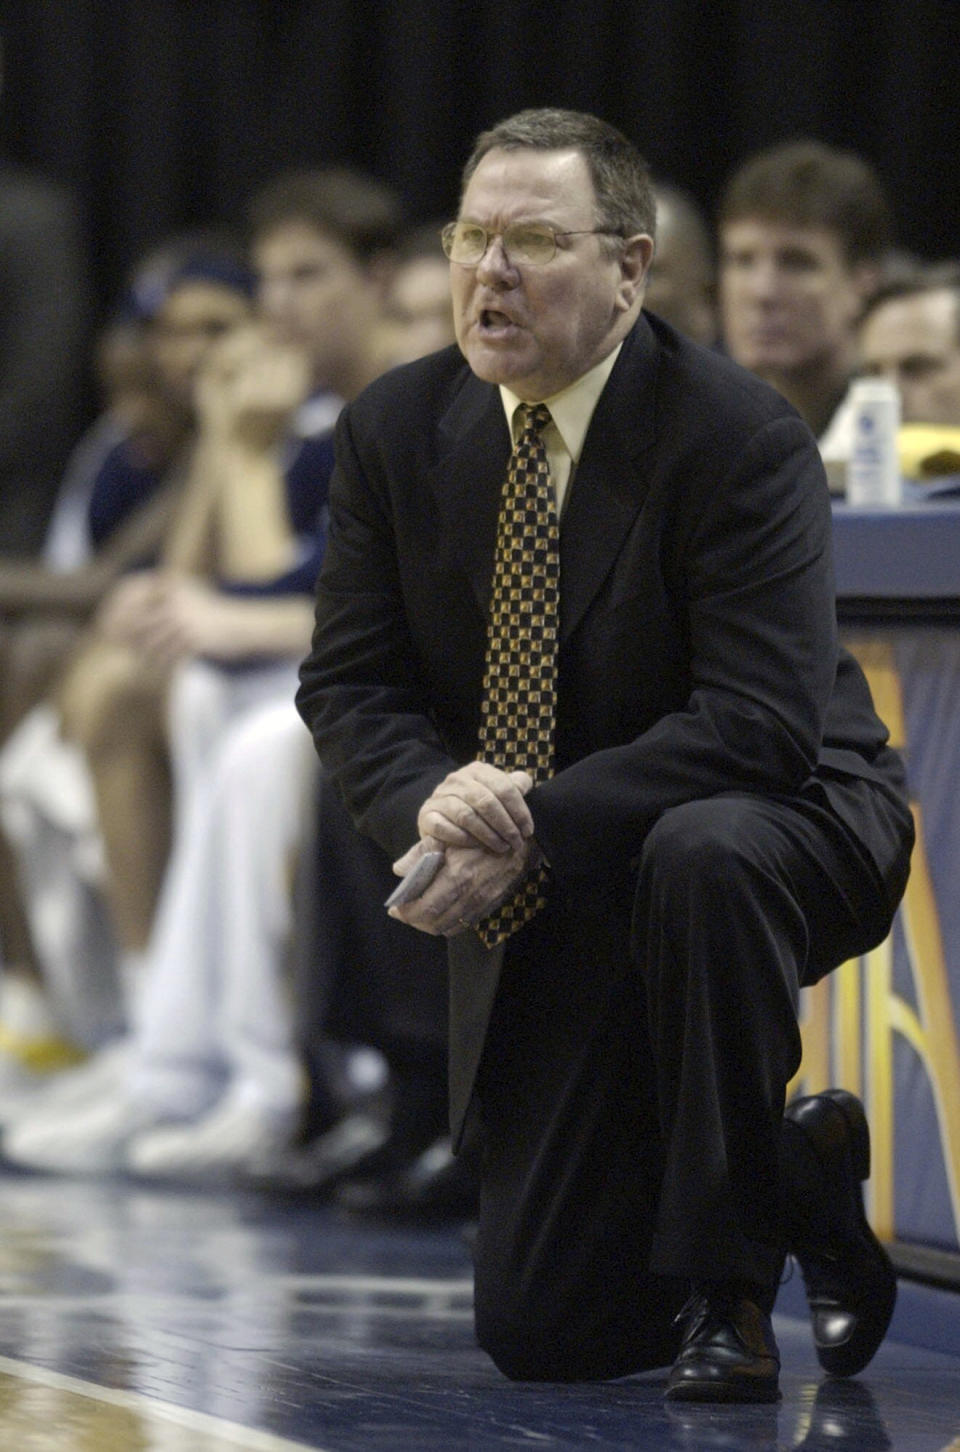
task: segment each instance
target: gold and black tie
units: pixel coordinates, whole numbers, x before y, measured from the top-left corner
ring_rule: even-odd
[[[512,455],[501,498],[486,653],[480,733],[480,759],[507,771],[525,769],[537,783],[553,773],[559,590],[559,538],[555,494],[541,432],[551,420],[546,405],[527,406],[521,432]],[[531,918],[545,903],[546,869],[541,866],[528,873],[510,897],[476,925],[484,945],[492,948]]]

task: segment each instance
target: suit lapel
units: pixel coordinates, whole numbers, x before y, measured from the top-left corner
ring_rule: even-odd
[[[578,626],[613,565],[641,507],[649,485],[643,466],[644,456],[655,442],[655,394],[657,367],[657,344],[643,316],[626,340],[592,418],[561,526],[561,640],[567,639]]]
[[[497,525],[502,487],[511,450],[510,435],[498,389],[480,380],[465,370],[465,381],[439,426],[440,459],[429,481],[443,517],[444,531],[469,578],[480,613],[486,616],[490,594]]]

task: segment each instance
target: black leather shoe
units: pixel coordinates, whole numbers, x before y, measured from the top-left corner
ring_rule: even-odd
[[[687,1322],[682,1344],[667,1381],[666,1399],[672,1401],[769,1402],[778,1400],[779,1356],[769,1317],[736,1287],[720,1283],[699,1287],[680,1314]]]
[[[794,1101],[785,1110],[784,1166],[789,1248],[801,1267],[812,1317],[814,1341],[821,1366],[834,1376],[854,1376],[869,1363],[884,1338],[894,1310],[898,1285],[892,1262],[865,1219],[861,1184],[870,1174],[870,1136],[862,1103],[847,1091],[836,1089]]]

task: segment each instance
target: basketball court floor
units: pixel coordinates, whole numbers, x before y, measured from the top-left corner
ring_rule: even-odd
[[[821,1452],[960,1452],[960,1294],[903,1283],[891,1335],[866,1373],[851,1382],[823,1379],[814,1356],[798,1279],[782,1290],[775,1324],[783,1356],[782,1401],[777,1407],[668,1407],[662,1399],[664,1372],[587,1386],[510,1384],[472,1341],[470,1253],[459,1230],[362,1226],[329,1210],[247,1194],[148,1187],[121,1180],[89,1182],[0,1172],[0,1452],[285,1452],[302,1448],[341,1452],[481,1452],[505,1449],[550,1452],[793,1449]]]

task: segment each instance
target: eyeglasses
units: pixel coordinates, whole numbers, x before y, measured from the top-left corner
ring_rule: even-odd
[[[474,266],[480,263],[493,239],[499,236],[508,262],[541,265],[552,261],[557,252],[557,238],[578,235],[620,235],[605,229],[584,229],[576,231],[557,231],[545,225],[520,223],[510,225],[501,232],[491,231],[475,223],[456,221],[446,225],[440,233],[444,254],[452,261],[465,266]]]

